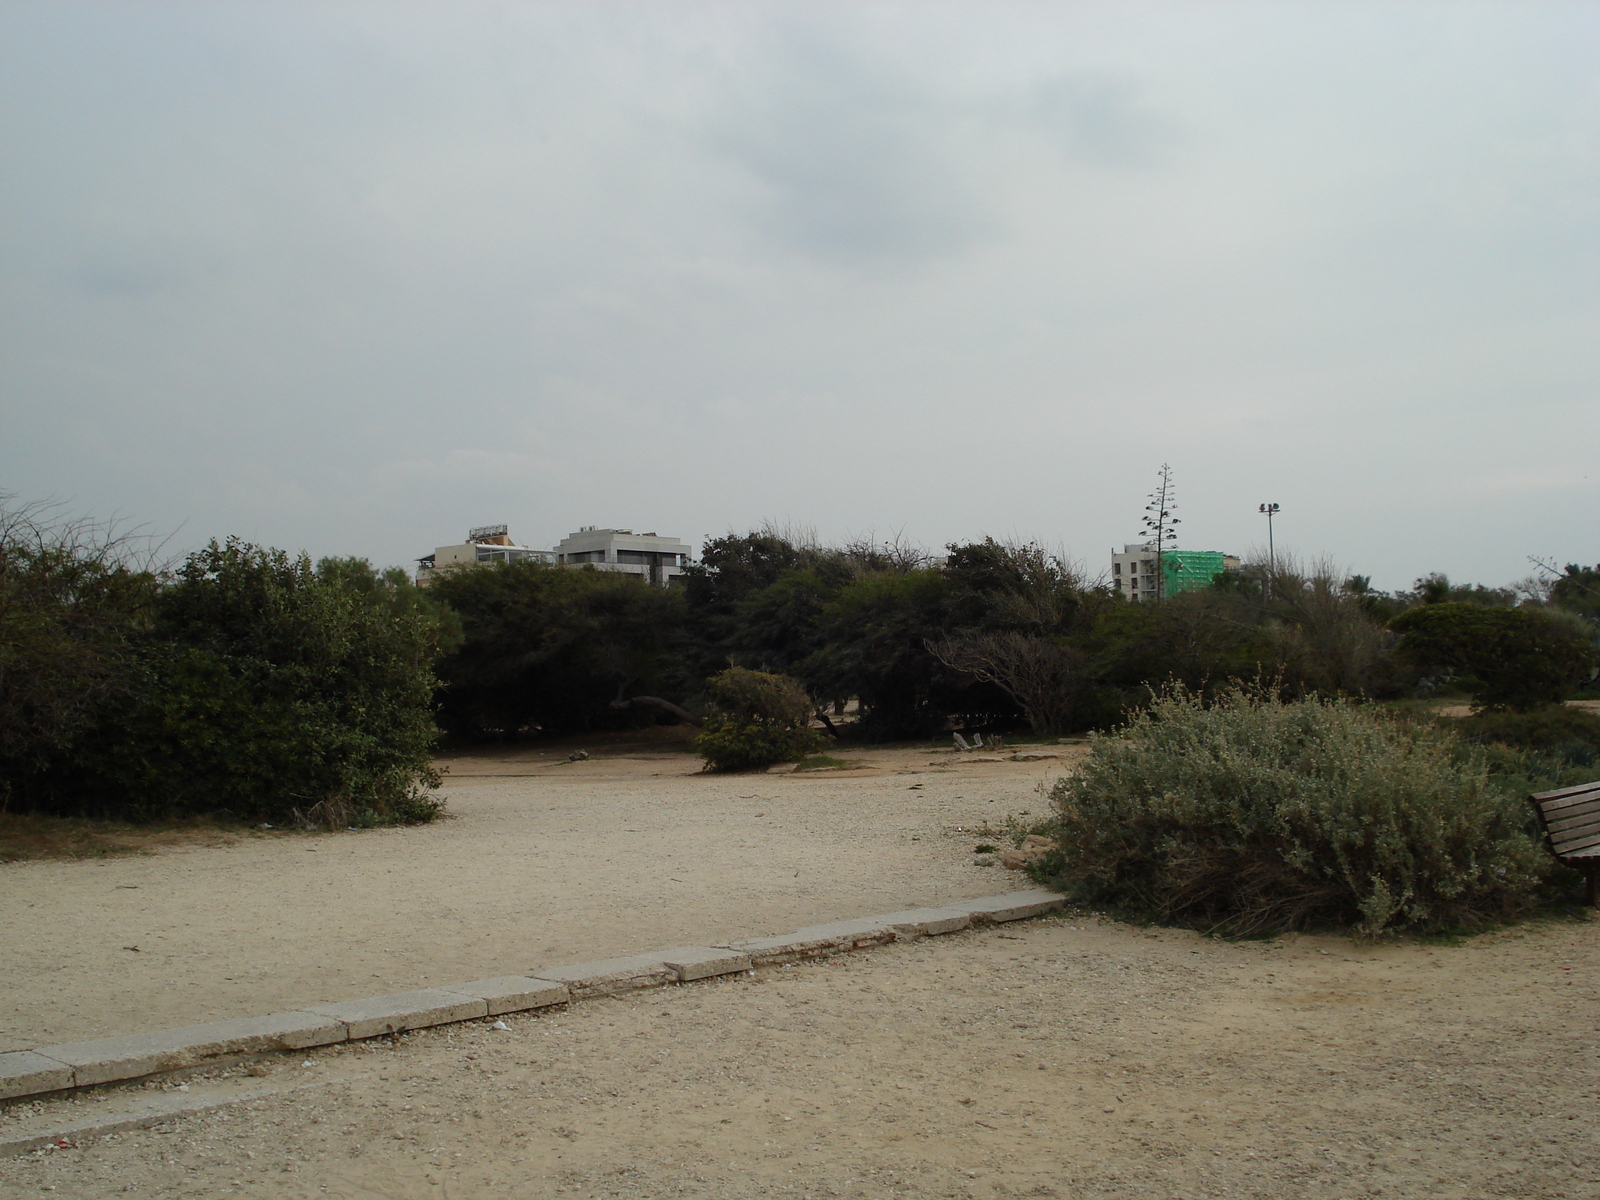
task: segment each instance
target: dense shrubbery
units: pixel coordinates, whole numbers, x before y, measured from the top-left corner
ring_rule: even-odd
[[[637,690],[682,697],[692,688],[684,664],[687,644],[682,593],[651,587],[640,578],[588,569],[570,569],[526,561],[502,565],[452,569],[425,591],[458,615],[463,640],[458,650],[441,661],[440,722],[449,733],[470,738],[507,738],[539,732],[568,733],[615,726],[637,719],[633,708],[618,706]]]
[[[120,593],[135,598],[116,623],[94,622],[93,630],[116,629],[105,648],[91,642],[98,663],[113,662],[115,671],[83,672],[75,718],[34,755],[8,754],[0,768],[12,806],[39,812],[143,819],[226,812],[240,819],[336,826],[431,820],[439,808],[422,790],[436,782],[429,760],[437,732],[431,715],[435,661],[450,622],[440,609],[419,596],[401,571],[379,575],[364,563],[328,559],[319,565],[231,540],[193,554],[170,579],[121,567],[139,582]],[[31,684],[24,673],[12,672],[2,682],[9,703]],[[77,629],[68,597],[58,628]]]
[[[102,527],[51,523],[40,509],[0,510],[0,803],[49,811],[150,816],[222,808],[251,819],[293,816],[340,824],[417,818],[432,810],[418,796],[435,727],[466,738],[510,738],[712,716],[706,738],[722,765],[789,758],[809,744],[813,713],[838,737],[871,740],[937,735],[953,727],[1062,733],[1116,724],[1175,681],[1205,698],[1265,683],[1279,696],[1403,697],[1424,677],[1478,687],[1480,708],[1519,708],[1563,698],[1594,662],[1593,572],[1573,567],[1546,591],[1461,587],[1430,575],[1408,593],[1376,594],[1365,579],[1296,569],[1281,557],[1156,603],[1132,604],[1035,545],[984,541],[950,546],[942,562],[900,543],[857,542],[836,548],[772,528],[710,540],[680,588],[656,589],[631,576],[531,563],[451,568],[426,590],[355,559],[311,563],[231,541],[194,555],[178,573],[151,571]],[[738,708],[723,668],[781,676],[805,735],[742,749]],[[1462,725],[1502,770],[1549,776],[1593,761],[1586,735],[1519,749],[1501,726]]]
[[[1595,666],[1597,659],[1592,630],[1582,618],[1556,610],[1490,607],[1472,603],[1448,602],[1411,608],[1390,622],[1390,628],[1401,635],[1401,652],[1422,667],[1453,672],[1474,679],[1473,690],[1478,706],[1491,711],[1527,711],[1564,700]]]
[[[1482,750],[1494,772],[1505,777],[1508,784],[1529,792],[1577,784],[1600,778],[1600,715],[1574,707],[1553,705],[1533,712],[1483,712],[1460,718],[1439,720],[1440,725]]]
[[[1578,614],[1537,600],[1538,588],[1496,589],[1453,584],[1440,574],[1424,577],[1411,591],[1386,594],[1324,566],[1305,571],[1283,557],[1219,578],[1210,590],[1185,592],[1155,604],[1130,604],[1034,545],[985,541],[953,546],[939,567],[902,546],[861,543],[832,549],[768,529],[709,541],[703,562],[691,568],[684,594],[689,645],[680,701],[690,703],[697,679],[727,664],[793,675],[823,708],[855,700],[859,719],[837,733],[869,740],[929,735],[957,725],[1008,728],[1024,724],[1044,734],[1107,726],[1148,702],[1156,689],[1175,681],[1208,696],[1242,683],[1269,683],[1284,698],[1318,695],[1389,699],[1411,695],[1420,682],[1472,675],[1469,665],[1492,675],[1482,703],[1534,695],[1543,702],[1567,694],[1591,657],[1594,629]],[[1499,660],[1397,651],[1403,636],[1385,623],[1408,609],[1420,627],[1447,624],[1466,608],[1466,622],[1540,632]],[[1413,628],[1403,624],[1411,651],[1421,648]],[[1534,606],[1512,609],[1521,594]]]
[[[44,764],[70,744],[93,718],[97,708],[125,692],[136,669],[133,649],[136,638],[152,621],[156,579],[132,561],[131,546],[112,529],[86,522],[59,522],[47,506],[0,507],[0,808],[10,780]]]
[[[823,747],[824,737],[810,725],[813,707],[805,690],[789,677],[730,667],[707,680],[708,710],[701,733],[694,742],[711,771],[757,770],[779,762],[797,762]]]
[[[1149,915],[1239,932],[1269,931],[1325,922],[1352,925],[1369,936],[1399,928],[1450,928],[1505,916],[1529,905],[1550,862],[1526,827],[1529,817],[1523,798],[1493,787],[1483,763],[1463,754],[1449,735],[1387,721],[1373,710],[1341,701],[1285,701],[1255,692],[1231,691],[1209,705],[1190,692],[1166,691],[1116,736],[1098,738],[1083,771],[1056,786],[1060,852],[1048,864],[1055,883],[1083,899]]]

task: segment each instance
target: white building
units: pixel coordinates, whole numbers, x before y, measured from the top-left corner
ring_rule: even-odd
[[[632,530],[603,528],[590,526],[568,535],[555,548],[556,562],[566,566],[591,566],[598,570],[637,575],[658,586],[667,586],[671,580],[682,575],[689,560],[691,546],[674,538],[660,536],[654,532],[635,534]]]
[[[417,586],[426,586],[438,571],[461,565],[503,563],[530,560],[553,564],[556,557],[553,552],[517,545],[510,539],[507,525],[502,524],[473,528],[464,543],[437,547],[433,553],[418,559]]]
[[[585,527],[563,539],[555,551],[519,546],[510,539],[506,524],[473,528],[463,544],[437,547],[433,553],[417,560],[416,585],[425,586],[441,571],[458,566],[532,561],[572,567],[591,566],[599,570],[639,576],[658,586],[667,586],[671,580],[682,575],[689,560],[691,546],[674,538],[660,536],[653,532],[636,534],[630,530]]]
[[[1156,549],[1153,543],[1141,544],[1126,544],[1122,553],[1112,553],[1112,584],[1119,594],[1132,601],[1153,600],[1157,599]]]

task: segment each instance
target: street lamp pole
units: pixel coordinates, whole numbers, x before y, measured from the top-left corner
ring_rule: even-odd
[[[1259,512],[1267,517],[1269,529],[1269,579],[1275,575],[1275,549],[1273,535],[1273,518],[1280,510],[1281,506],[1277,503],[1264,503],[1259,506]]]

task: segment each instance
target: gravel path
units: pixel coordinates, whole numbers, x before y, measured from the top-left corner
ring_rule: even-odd
[[[1177,931],[1143,931],[1074,913],[883,948],[848,957],[510,1019],[502,1032],[483,1021],[275,1061],[269,1081],[316,1086],[84,1146],[0,1162],[0,1196],[230,1195],[359,1200],[469,1200],[493,1197],[784,1197],[944,1197],[1203,1198],[1503,1197],[1567,1200],[1600,1195],[1595,1026],[1600,978],[1596,923],[1527,926],[1449,947],[1407,943],[1371,948],[1324,936],[1229,945]]]
[[[1021,809],[1043,810],[1037,784],[1057,775],[1075,747],[1061,746],[1054,758],[1025,763],[929,750],[864,752],[860,771],[720,777],[697,774],[699,760],[669,748],[612,746],[590,761],[565,764],[533,751],[453,759],[445,790],[452,818],[429,826],[322,835],[258,833],[225,846],[165,850],[148,856],[0,864],[0,1051],[246,1016],[693,942],[784,933],[803,925],[1001,892],[1023,884],[1010,872],[974,866],[972,829]]]

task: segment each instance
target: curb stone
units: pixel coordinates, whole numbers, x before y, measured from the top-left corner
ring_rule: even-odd
[[[72,1087],[74,1083],[74,1070],[67,1064],[34,1051],[18,1051],[0,1054],[0,1099],[33,1095]]]
[[[444,989],[423,989],[415,991],[309,1007],[306,1011],[344,1022],[350,1040],[357,1040],[441,1024],[463,1021],[488,1016],[487,999]]]
[[[211,1059],[272,1051],[301,1049],[345,1041],[350,1036],[344,1022],[304,1010],[269,1016],[232,1019],[162,1031],[44,1047],[36,1053],[71,1067],[73,1076],[70,1086],[83,1087],[125,1080],[197,1065]]]
[[[82,1139],[155,1126],[182,1117],[243,1103],[325,1086],[322,1081],[311,1081],[285,1086],[245,1079],[222,1095],[193,1095],[170,1092],[124,1098],[120,1111],[46,1127],[44,1122],[23,1120],[0,1135],[0,1158],[18,1156],[55,1146],[64,1141],[75,1145]]]
[[[0,1053],[0,1101],[130,1080],[252,1054],[308,1048],[681,983],[801,961],[909,939],[944,934],[974,926],[1030,918],[1065,905],[1065,896],[1037,888],[931,907],[810,926],[785,935],[744,940],[720,946],[685,946],[377,997],[313,1006],[287,1013],[222,1021],[163,1031]]]
[[[442,985],[437,990],[465,995],[485,1000],[488,1017],[569,1003],[571,997],[568,988],[563,984],[541,979],[522,976],[502,976],[456,985]]]
[[[1036,916],[1065,904],[1065,897],[1044,889],[1029,889],[949,906],[969,912],[975,922],[1004,922]]]

